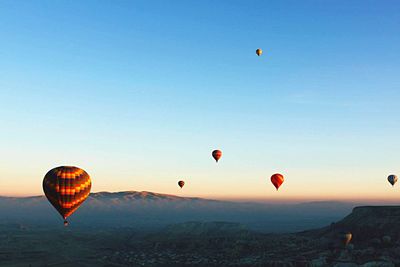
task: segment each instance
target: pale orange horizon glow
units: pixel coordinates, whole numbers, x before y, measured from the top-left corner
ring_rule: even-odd
[[[282,163],[276,166],[269,164],[254,163],[253,159],[241,158],[239,153],[229,156],[228,151],[217,165],[210,155],[211,149],[205,149],[196,156],[178,161],[169,157],[167,151],[151,161],[139,157],[135,165],[121,155],[121,159],[115,160],[118,156],[110,157],[94,157],[92,161],[88,161],[89,156],[84,153],[61,156],[56,152],[52,152],[51,156],[37,155],[27,152],[21,155],[17,149],[3,161],[0,171],[0,196],[22,196],[43,195],[42,186],[43,178],[47,171],[57,166],[70,165],[81,167],[88,172],[92,180],[92,192],[107,191],[111,192],[126,191],[147,191],[187,197],[198,197],[214,199],[287,202],[302,201],[346,200],[351,201],[367,201],[400,202],[400,183],[392,187],[387,180],[387,175],[391,173],[382,170],[393,169],[394,161],[381,163],[383,167],[377,168],[372,165],[365,167],[360,163],[356,164],[352,167],[348,164],[338,167],[330,167],[325,165],[312,167],[292,165],[286,166]],[[285,181],[277,192],[270,180],[270,175],[279,172],[285,176]],[[177,180],[185,180],[185,187],[181,190],[177,184]],[[68,162],[67,158],[75,156],[78,160],[74,162]],[[22,160],[26,163],[22,165],[16,163]]]

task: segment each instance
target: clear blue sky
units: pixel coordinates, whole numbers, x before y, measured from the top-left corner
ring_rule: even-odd
[[[399,197],[385,180],[389,173],[400,173],[400,110],[400,1],[392,1],[150,1],[11,1],[0,1],[0,195],[26,195],[42,193],[41,184],[44,174],[50,169],[60,165],[74,165],[84,168],[93,178],[93,191],[142,190],[184,195],[229,198],[343,198],[354,197],[354,192],[365,198]],[[287,180],[277,194],[269,181],[270,175],[276,172],[284,174]],[[225,154],[217,166],[211,159],[211,150],[219,147]],[[186,185],[182,191],[176,185],[177,179],[185,179]],[[260,58],[255,55],[256,48],[262,48],[264,53]]]

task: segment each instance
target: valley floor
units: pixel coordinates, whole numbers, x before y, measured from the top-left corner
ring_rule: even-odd
[[[368,243],[363,244],[359,243],[351,244],[345,248],[340,246],[332,235],[332,226],[323,229],[293,234],[261,234],[247,230],[240,225],[229,223],[191,223],[189,228],[184,224],[168,228],[164,231],[156,233],[141,233],[128,228],[113,229],[83,228],[56,228],[32,227],[15,224],[0,225],[0,266],[15,267],[63,266],[86,267],[92,266],[107,267],[132,266],[311,266],[400,266],[400,242],[383,243],[377,238]],[[190,234],[194,228],[203,230],[194,235]],[[175,231],[185,226],[190,232]]]

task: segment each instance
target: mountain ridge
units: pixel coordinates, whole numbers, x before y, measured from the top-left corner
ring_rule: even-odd
[[[171,194],[162,193],[158,193],[149,191],[139,191],[129,190],[127,191],[115,191],[117,192],[102,191],[90,193],[89,197],[95,198],[102,197],[107,197],[114,196],[112,197],[123,196],[139,196],[143,198],[146,197],[158,197],[182,199],[206,200],[213,201],[220,201],[229,202],[231,201],[219,200],[212,199],[197,197],[183,197]],[[45,195],[22,196],[1,196],[0,194],[0,198],[5,199],[28,199],[45,198]]]
[[[90,193],[89,198],[109,197],[124,196],[138,196],[142,198],[150,196],[151,197],[162,197],[172,199],[179,199],[202,200],[220,202],[230,203],[253,204],[268,205],[266,204],[281,205],[298,205],[307,204],[311,205],[332,204],[341,204],[348,203],[357,204],[357,202],[351,201],[330,200],[312,201],[286,202],[270,202],[266,201],[250,200],[234,200],[217,199],[200,197],[191,197],[181,196],[170,194],[153,192],[145,190],[143,191],[128,190],[126,191],[117,191],[113,192],[109,191],[101,191]],[[38,199],[45,198],[45,195],[19,196],[4,196],[0,195],[0,199]]]
[[[315,228],[323,226],[340,219],[349,213],[354,206],[354,203],[341,203],[333,202],[289,204],[248,202],[238,202],[192,197],[182,197],[174,195],[143,191],[131,191],[110,192],[104,191],[89,194],[88,198],[81,206],[69,219],[71,223],[82,226],[129,227],[149,228],[153,227],[157,228],[176,223],[183,223],[189,221],[226,221],[244,224],[251,229],[267,232],[290,232]],[[43,195],[28,197],[0,197],[0,221],[10,219],[22,222],[32,222],[49,225],[58,225],[60,216]]]

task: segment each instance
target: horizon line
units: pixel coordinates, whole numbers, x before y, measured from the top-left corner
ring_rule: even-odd
[[[283,197],[278,199],[276,198],[251,197],[219,196],[203,196],[205,195],[198,196],[194,196],[180,195],[168,193],[162,193],[144,190],[139,191],[135,190],[126,190],[122,191],[102,191],[92,192],[89,194],[108,193],[112,194],[133,192],[142,193],[149,193],[161,195],[172,196],[180,198],[193,198],[209,200],[221,201],[244,202],[254,202],[263,203],[267,202],[280,203],[291,203],[298,202],[296,203],[313,202],[330,202],[357,203],[373,202],[376,203],[392,203],[390,204],[398,203],[400,206],[400,199],[393,199],[374,197],[352,198],[344,197],[340,198],[330,197],[326,198],[322,197],[303,197],[297,196]],[[42,197],[46,195],[42,194],[37,194],[33,195],[23,194],[20,195],[16,194],[9,194],[1,195],[0,193],[0,197],[7,198],[21,198]]]

